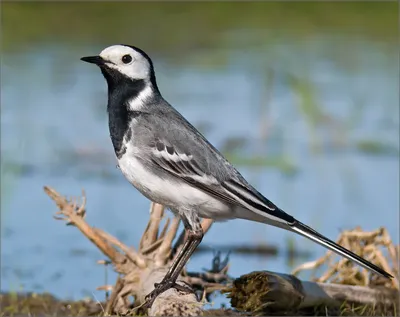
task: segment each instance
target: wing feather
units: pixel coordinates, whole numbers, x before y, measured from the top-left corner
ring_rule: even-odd
[[[196,162],[194,155],[180,151],[172,145],[166,145],[166,142],[158,140],[153,148],[153,162],[160,167],[190,184],[230,204],[240,206],[265,216],[269,215],[275,221],[292,223],[295,219],[282,211],[243,180],[230,178],[226,180],[219,180],[211,174],[207,173],[202,169],[200,164]]]

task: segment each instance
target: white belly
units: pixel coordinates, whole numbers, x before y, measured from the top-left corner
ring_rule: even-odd
[[[159,177],[155,174],[149,172],[149,170],[143,167],[142,163],[127,151],[125,155],[123,155],[119,161],[119,166],[123,174],[131,184],[135,186],[144,196],[153,201],[178,210],[183,208],[186,209],[193,209],[197,212],[199,217],[220,220],[232,218],[234,216],[232,211],[228,205],[200,190],[184,182],[178,182]]]

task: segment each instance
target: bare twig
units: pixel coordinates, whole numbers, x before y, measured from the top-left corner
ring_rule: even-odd
[[[112,292],[111,296],[108,302],[107,303],[105,310],[105,315],[111,315],[113,311],[114,304],[117,299],[118,295],[122,288],[124,283],[123,282],[121,278],[119,277],[117,280]]]
[[[106,240],[110,243],[116,246],[125,253],[128,258],[137,266],[140,268],[144,268],[146,267],[146,263],[144,259],[131,247],[128,247],[116,238],[110,234],[105,232],[102,230],[98,228],[93,228],[93,230],[105,240]]]
[[[151,245],[150,245],[146,248],[144,248],[141,250],[141,254],[145,255],[149,254],[153,252],[160,247],[160,246],[164,240],[163,238],[156,241]]]
[[[163,228],[160,234],[158,239],[160,240],[163,239],[169,227],[170,222],[170,218],[167,218]]]
[[[60,210],[59,212],[68,218],[66,219],[73,224],[91,241],[108,257],[115,263],[122,263],[123,259],[122,255],[111,246],[98,235],[84,220],[81,215],[85,213],[81,210],[84,210],[85,206],[83,204],[80,209],[76,210],[64,197],[60,195],[53,189],[45,185],[44,189],[47,194],[55,201]],[[79,211],[80,215],[77,212]]]
[[[213,220],[211,219],[203,219],[201,224],[204,235],[208,232],[211,227],[213,223]]]
[[[122,314],[128,313],[133,304],[130,299],[134,298],[134,305],[139,307],[146,297],[154,288],[154,284],[160,282],[168,269],[173,257],[171,257],[172,243],[179,227],[180,220],[175,216],[171,222],[167,220],[163,230],[159,233],[160,225],[164,210],[163,206],[156,204],[152,204],[152,210],[149,222],[141,241],[141,246],[138,251],[126,245],[111,235],[98,228],[92,228],[83,219],[86,212],[84,203],[79,208],[74,201],[69,201],[52,189],[45,187],[45,191],[56,203],[59,208],[58,215],[64,216],[59,218],[76,227],[98,247],[111,261],[116,272],[120,274],[116,283],[112,290],[112,294],[107,303],[105,313],[109,314],[113,313]],[[195,293],[183,294],[173,288],[157,297],[152,306],[150,314],[155,315],[177,315],[181,314],[190,315],[200,315],[202,303],[198,303]],[[107,291],[111,290],[111,285],[102,285],[98,289]],[[101,264],[108,264],[107,261],[102,260]],[[182,276],[177,281],[182,284]]]
[[[158,232],[160,223],[164,214],[164,206],[159,204],[155,203],[152,202],[150,206],[150,220],[140,242],[140,249],[148,247],[148,246],[153,244],[157,239]]]
[[[171,224],[170,229],[166,234],[163,241],[160,246],[156,255],[155,258],[156,265],[161,265],[165,264],[166,260],[167,260],[171,251],[171,246],[174,239],[178,230],[180,222],[180,220],[178,217],[174,217]]]

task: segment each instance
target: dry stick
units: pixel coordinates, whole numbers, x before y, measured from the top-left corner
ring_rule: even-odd
[[[139,250],[143,249],[144,245],[146,242],[146,233],[149,229],[151,224],[151,218],[148,222],[148,223],[143,234],[139,243]]]
[[[155,261],[157,266],[161,266],[166,263],[168,253],[171,252],[171,248],[172,242],[175,237],[179,227],[180,221],[179,217],[174,217],[171,224],[170,229],[166,234],[163,241],[160,246],[157,253],[156,252]]]
[[[119,294],[119,293],[123,287],[123,283],[121,278],[119,276],[114,287],[110,298],[108,302],[107,303],[105,310],[105,315],[107,316],[112,314],[113,306],[114,308],[114,303],[117,298]]]
[[[107,291],[112,291],[113,289],[113,285],[107,284],[108,285],[104,285],[97,287],[96,286],[96,290]]]
[[[53,189],[47,186],[44,186],[44,190],[49,197],[55,201],[60,210],[61,214],[65,215],[71,223],[75,225],[89,240],[93,243],[111,260],[116,263],[122,263],[124,258],[122,254],[121,254],[99,236],[84,220],[82,216],[78,216],[75,209],[64,197],[59,194]],[[83,210],[84,206],[81,206],[82,210]]]
[[[387,248],[394,267],[394,269],[390,272],[394,273],[391,275],[395,276],[397,281],[396,280],[395,282],[393,278],[393,283],[397,289],[399,289],[399,280],[398,282],[399,276],[399,270],[400,246],[395,247],[393,244],[388,232],[384,227],[383,229],[382,239],[384,242],[384,244]]]
[[[151,201],[150,212],[150,219],[148,223],[148,225],[143,235],[139,245],[141,246],[139,248],[140,250],[147,247],[152,244],[157,240],[157,236],[159,228],[159,225],[164,214],[164,206],[160,204],[152,202]]]
[[[389,253],[390,256],[393,263],[394,264],[399,263],[399,254],[400,252],[396,251],[396,249],[394,245],[393,246],[390,240],[390,245],[388,242],[386,245],[388,249]]]
[[[306,262],[300,265],[293,270],[292,270],[291,274],[296,275],[301,271],[305,270],[309,270],[314,269],[318,267],[322,261],[319,261],[322,259],[319,259],[317,260]]]
[[[393,271],[388,265],[387,261],[385,261],[385,258],[380,250],[376,250],[375,253],[376,258],[378,258],[382,268],[387,272],[395,276],[394,272]],[[399,281],[396,279],[398,278],[392,278],[391,281],[394,288],[399,289]]]
[[[165,235],[169,227],[170,222],[170,218],[167,218],[164,226],[160,234],[159,233],[159,238],[158,238],[159,240],[163,238],[164,238]]]
[[[208,232],[211,227],[213,223],[213,220],[209,219],[203,219],[202,223],[201,224],[204,235]]]
[[[356,240],[365,239],[371,239],[371,240],[378,236],[382,234],[382,228],[377,229],[371,232],[369,232],[361,231],[361,228],[356,228],[357,231],[344,231],[343,230],[342,235],[352,239],[358,239]]]
[[[163,228],[157,240],[152,244],[146,247],[144,247],[140,250],[141,254],[145,255],[150,253],[157,249],[160,246],[164,239],[165,235],[169,228],[170,220],[170,218],[167,218]]]
[[[164,240],[163,238],[158,240],[151,245],[141,250],[141,254],[144,255],[150,254],[151,253],[157,249],[161,245]]]
[[[113,263],[115,267],[127,264],[126,268],[129,272],[123,274],[118,283],[114,286],[112,294],[107,306],[107,312],[113,311],[123,313],[129,310],[130,301],[128,299],[130,295],[135,296],[135,301],[139,298],[141,302],[145,297],[154,287],[154,283],[160,282],[164,274],[163,269],[170,256],[171,245],[174,238],[179,227],[179,219],[173,219],[170,229],[161,241],[160,250],[156,249],[149,256],[155,255],[162,264],[157,266],[155,261],[151,261],[151,266],[143,270],[133,264],[130,260],[127,262],[129,253],[133,259],[135,257],[129,247],[116,243],[115,238],[98,229],[94,229],[87,225],[83,218],[84,214],[84,205],[78,211],[76,206],[62,197],[52,189],[46,187],[45,190],[48,195],[53,198],[61,210],[59,213],[65,216],[64,220],[70,221],[74,225],[102,251]],[[172,309],[172,315],[200,315],[202,303],[198,303],[196,296],[193,294],[182,294],[173,288],[158,296],[154,303],[151,312],[154,315],[171,315],[171,311],[167,311]],[[121,254],[123,249],[127,254]],[[140,266],[140,261],[136,260]],[[113,244],[117,245],[115,248]]]
[[[121,242],[116,238],[110,234],[98,228],[93,228],[94,231],[104,239],[110,243],[116,246],[121,249],[132,262],[136,265],[141,268],[146,268],[146,263],[144,259],[131,247],[131,248],[127,246]]]
[[[303,289],[305,297],[300,307],[311,307],[316,305],[320,301],[336,302],[336,304],[341,304],[342,301],[360,303],[368,305],[376,305],[382,303],[386,305],[392,305],[396,303],[396,291],[392,289],[375,289],[364,286],[339,284],[321,283],[308,282],[302,281]]]

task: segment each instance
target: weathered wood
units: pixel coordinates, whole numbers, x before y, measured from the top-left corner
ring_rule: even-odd
[[[147,312],[149,316],[201,316],[203,311],[202,307],[205,302],[198,301],[194,293],[186,294],[172,288],[159,295],[155,300],[152,306]],[[154,283],[160,283],[166,272],[166,270],[159,270],[157,271],[149,271],[148,276],[143,276],[143,280],[141,289],[137,291],[139,302],[144,303],[144,297],[154,289]],[[184,283],[180,278],[179,284],[187,286],[189,284]]]
[[[399,294],[397,290],[386,288],[373,288],[361,286],[321,283],[302,281],[292,275],[278,273],[266,271],[259,271],[244,275],[234,281],[232,285],[226,290],[231,300],[231,306],[241,311],[251,312],[270,311],[295,311],[302,308],[323,306],[330,307],[338,307],[345,303],[351,303],[375,306],[382,305],[391,306],[395,305],[398,312],[399,300],[398,302]]]
[[[185,238],[183,231],[173,246],[173,242],[178,233],[179,221],[176,217],[166,223],[161,231],[160,226],[164,213],[163,206],[152,203],[150,213],[150,219],[140,242],[138,250],[127,246],[111,235],[99,229],[91,227],[84,219],[86,213],[85,206],[85,197],[82,204],[78,207],[75,201],[70,201],[49,187],[45,187],[45,191],[56,203],[59,208],[57,219],[65,220],[68,224],[76,227],[111,260],[101,262],[106,265],[112,263],[115,271],[120,274],[115,286],[107,285],[98,288],[105,290],[112,290],[111,296],[106,305],[106,314],[112,314],[125,315],[135,309],[140,309],[140,305],[144,303],[146,295],[154,289],[154,284],[161,281]],[[242,276],[235,281],[227,275],[228,265],[228,257],[221,262],[218,254],[213,262],[212,267],[209,271],[200,273],[191,273],[184,271],[178,281],[194,288],[205,290],[205,298],[216,290],[222,290],[227,293],[233,307],[240,311],[256,313],[263,312],[278,312],[285,313],[305,308],[322,306],[329,307],[340,307],[344,302],[375,306],[396,306],[392,311],[399,311],[398,291],[390,288],[373,288],[366,286],[356,286],[302,281],[293,275],[284,274],[266,271],[254,272]],[[144,312],[152,316],[198,316],[202,314],[204,301],[198,301],[194,293],[185,294],[174,289],[170,289],[157,297],[149,311]],[[203,231],[207,231],[212,223],[209,219],[202,222]],[[133,296],[134,302],[130,301]]]
[[[44,190],[56,203],[59,209],[56,219],[63,220],[68,224],[76,227],[111,260],[101,262],[105,264],[112,263],[115,271],[121,275],[114,286],[109,285],[101,286],[97,289],[111,290],[112,294],[106,306],[106,313],[124,315],[135,310],[139,310],[141,304],[145,303],[145,296],[154,289],[154,284],[161,282],[176,254],[184,237],[174,246],[173,241],[177,234],[179,226],[179,219],[175,218],[165,223],[164,228],[160,231],[160,224],[165,211],[162,205],[151,203],[150,218],[137,250],[127,246],[111,235],[97,228],[92,227],[83,219],[86,213],[85,204],[86,199],[83,195],[83,202],[79,208],[74,200],[68,200],[49,187],[45,186]],[[199,301],[193,292],[188,295],[174,289],[170,289],[157,297],[147,313],[152,316],[198,316],[202,314],[202,307],[205,301]],[[195,275],[196,283],[186,283],[185,286],[200,285],[205,288],[210,284],[215,285],[213,274],[221,282],[221,276],[225,274],[227,267],[217,270],[214,266],[211,272],[206,272],[209,280],[202,280],[200,276]],[[181,284],[191,280],[192,274],[186,272],[177,281]],[[207,220],[201,223],[205,232],[210,228],[211,222]],[[135,302],[130,301],[132,296]]]

